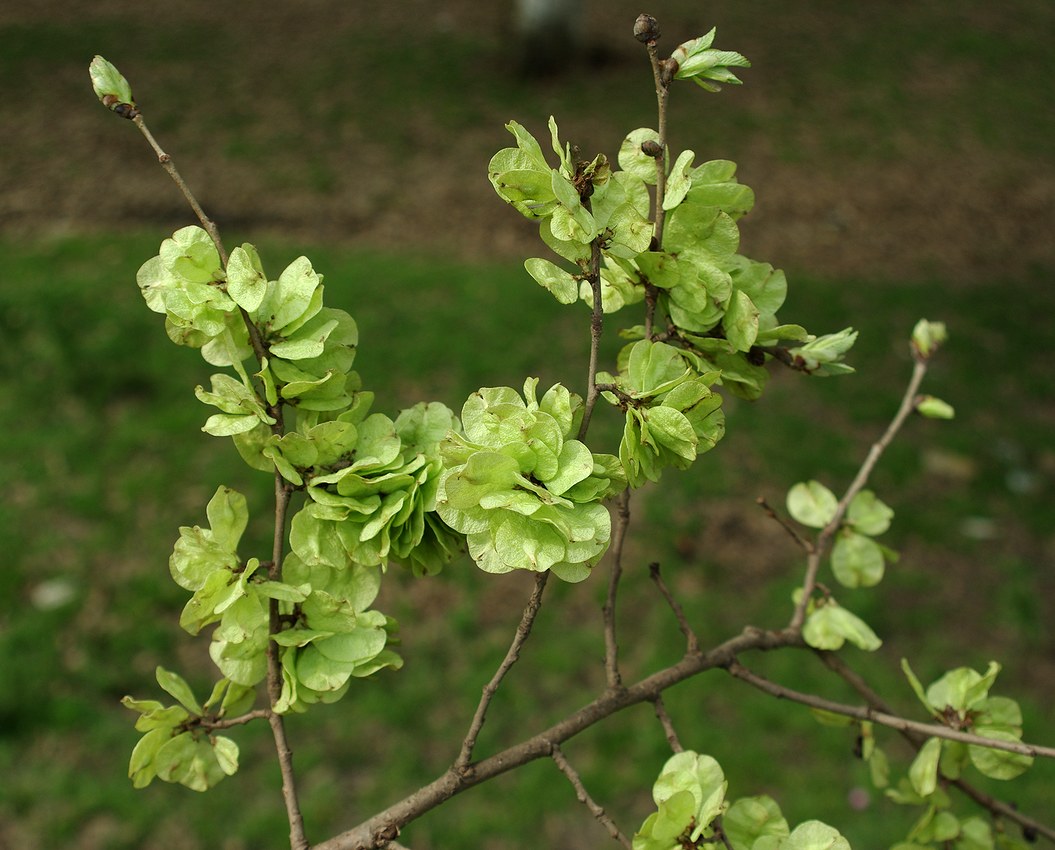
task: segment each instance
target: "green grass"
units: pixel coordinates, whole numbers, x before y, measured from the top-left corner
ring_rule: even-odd
[[[243,771],[205,796],[161,784],[135,793],[125,775],[134,719],[117,704],[122,695],[154,696],[156,664],[183,669],[201,691],[211,677],[203,640],[190,639],[175,624],[185,596],[167,577],[166,561],[178,526],[202,521],[205,500],[221,482],[250,495],[251,539],[266,541],[270,481],[244,468],[226,443],[198,431],[208,411],[191,398],[210,371],[193,351],[172,346],[134,288],[134,269],[157,249],[155,235],[6,243],[0,298],[5,438],[0,467],[10,497],[0,525],[0,545],[13,556],[0,574],[5,607],[0,617],[0,830],[19,847],[281,848],[286,833],[266,728],[239,730]],[[1028,280],[949,290],[937,281],[905,285],[795,280],[784,316],[821,331],[858,324],[857,377],[822,380],[779,374],[759,404],[730,403],[728,439],[686,475],[670,474],[638,498],[622,596],[623,652],[629,677],[677,659],[682,640],[643,568],[658,559],[704,640],[721,640],[746,623],[783,623],[797,574],[797,552],[751,503],[761,493],[778,506],[788,485],[811,476],[841,488],[893,410],[910,366],[903,341],[919,315],[948,321],[952,335],[927,387],[957,406],[954,423],[914,422],[877,471],[874,487],[898,512],[887,542],[905,554],[880,589],[841,596],[890,640],[882,652],[859,662],[900,708],[913,711],[912,698],[896,671],[902,653],[928,681],[948,666],[1007,661],[1001,692],[1023,698],[1030,739],[1044,740],[1051,727],[1042,684],[1030,679],[1049,642],[1051,579],[1038,570],[1051,506],[1049,480],[1026,494],[1007,488],[1010,473],[1039,468],[1054,395],[1037,351],[1050,350],[1051,289]],[[432,581],[413,580],[393,567],[380,607],[403,622],[405,670],[364,683],[353,698],[290,722],[310,833],[316,840],[352,824],[440,773],[451,760],[481,687],[502,654],[528,590],[522,577],[485,577],[463,561]],[[387,413],[425,398],[455,406],[478,385],[518,384],[529,374],[581,388],[587,334],[585,311],[562,310],[516,266],[484,266],[310,246],[261,246],[271,275],[303,250],[326,276],[328,302],[352,311],[362,331],[357,367]],[[841,827],[857,847],[882,847],[904,834],[908,816],[877,800],[868,811],[852,813],[844,800],[848,787],[868,784],[845,733],[816,726],[805,711],[787,707],[713,673],[671,691],[668,704],[689,746],[715,754],[726,768],[734,794],[773,793],[791,818],[822,817]],[[525,657],[499,696],[480,743],[484,753],[528,735],[591,699],[601,685],[599,618],[604,579],[553,589]],[[604,839],[551,765],[541,763],[469,792],[409,827],[406,840],[413,847],[589,846]],[[658,726],[643,707],[574,739],[565,749],[592,791],[629,831],[648,813],[648,786],[668,752]],[[846,698],[810,659],[794,652],[750,661],[781,682]],[[1047,763],[1008,790],[1024,809],[1044,816],[1055,774]],[[980,542],[961,535],[961,519],[969,514],[990,517],[1001,537]],[[967,477],[941,478],[926,461],[938,449],[967,464]],[[72,589],[72,600],[51,610],[34,605],[43,584],[55,581]],[[597,436],[616,431],[599,418]]]

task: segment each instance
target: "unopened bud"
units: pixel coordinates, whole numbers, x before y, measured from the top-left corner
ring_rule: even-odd
[[[651,41],[656,41],[660,36],[657,20],[653,16],[646,14],[640,14],[635,22],[633,32],[636,39],[643,43]]]
[[[663,150],[658,141],[651,139],[649,139],[641,143],[641,150],[643,154],[657,159],[662,156]]]

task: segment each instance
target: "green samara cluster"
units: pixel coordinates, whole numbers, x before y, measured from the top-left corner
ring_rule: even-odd
[[[523,397],[510,387],[484,388],[470,396],[462,410],[463,435],[452,431],[441,446],[444,468],[436,508],[447,525],[466,535],[469,551],[480,568],[495,574],[518,569],[549,571],[567,581],[582,581],[607,549],[611,528],[610,514],[601,501],[625,488],[625,476],[616,456],[594,453],[574,436],[583,415],[583,401],[558,383],[536,400],[537,378],[525,381]]]

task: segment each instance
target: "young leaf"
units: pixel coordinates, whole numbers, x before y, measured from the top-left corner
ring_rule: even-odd
[[[909,770],[909,778],[915,791],[922,797],[927,797],[934,793],[937,784],[938,770],[938,764],[941,752],[942,741],[938,738],[929,738],[917,754]]]
[[[880,548],[872,539],[846,528],[839,532],[831,553],[831,565],[833,573],[841,585],[851,588],[874,586],[882,580],[884,572],[884,559]]]
[[[911,341],[913,348],[918,355],[924,358],[929,358],[947,338],[947,331],[944,322],[932,322],[921,318],[913,329]]]
[[[955,415],[954,407],[942,400],[931,395],[920,395],[915,401],[915,409],[918,413],[927,418],[944,419],[953,419]]]
[[[656,183],[656,158],[642,152],[641,145],[647,142],[658,143],[660,137],[656,131],[648,128],[639,128],[628,134],[622,143],[618,155],[618,163],[621,169],[637,177],[647,184],[652,185]]]
[[[1033,758],[1027,755],[976,745],[968,745],[968,751],[971,761],[980,772],[989,777],[1000,780],[1010,780],[1022,774],[1032,766]],[[1020,743],[1020,737],[1003,729],[993,728],[977,727],[972,731],[981,736],[1009,743]]]
[[[811,820],[802,823],[793,830],[786,840],[782,841],[779,846],[781,850],[851,850],[849,842],[834,828],[817,820]]]
[[[822,528],[828,524],[835,515],[838,505],[838,500],[828,488],[814,480],[808,482],[795,484],[788,492],[786,503],[789,514],[797,521],[809,527]]]
[[[877,498],[872,490],[861,490],[849,504],[846,516],[846,520],[858,533],[870,536],[876,536],[883,533],[888,529],[894,514],[893,510]]]
[[[113,64],[100,55],[96,55],[90,64],[89,70],[90,76],[95,93],[100,100],[108,97],[116,99],[116,103],[120,103],[134,105],[134,101],[129,83]]]
[[[192,714],[202,716],[203,710],[195,698],[191,689],[184,679],[175,673],[158,666],[156,670],[156,678],[159,685],[172,696]]]
[[[539,258],[533,258],[525,261],[524,265],[529,274],[544,288],[550,292],[560,304],[572,304],[579,300],[579,281],[575,276],[548,260]]]
[[[790,833],[789,825],[775,800],[768,796],[762,795],[753,797],[740,798],[731,805],[722,818],[722,830],[735,848],[751,848],[760,837],[769,836],[779,839],[786,838]]]
[[[258,253],[253,245],[246,243],[232,250],[227,267],[227,291],[237,304],[248,312],[253,312],[258,308],[264,297],[267,290],[267,282]]]

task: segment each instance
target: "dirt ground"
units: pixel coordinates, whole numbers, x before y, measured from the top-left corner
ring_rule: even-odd
[[[498,203],[485,178],[486,161],[509,141],[501,126],[513,116],[538,133],[555,110],[567,137],[613,154],[625,130],[653,123],[651,82],[643,52],[628,34],[639,5],[620,0],[583,2],[583,56],[553,78],[523,79],[510,40],[513,3],[414,0],[373,6],[329,0],[254,6],[187,0],[162,5],[103,0],[85,6],[66,0],[21,1],[0,10],[9,81],[0,112],[5,130],[0,170],[0,230],[18,236],[178,225],[188,221],[184,206],[134,129],[104,115],[87,87],[86,65],[95,52],[105,52],[129,77],[152,126],[221,226],[260,238],[270,232],[302,239],[505,259],[533,250],[534,229]],[[744,87],[713,97],[686,87],[676,94],[674,140],[712,158],[733,158],[760,199],[744,228],[747,254],[784,267],[828,276],[986,281],[1027,276],[1055,265],[1055,162],[1044,138],[1043,93],[1015,84],[1015,69],[1051,67],[1050,51],[1020,57],[1011,48],[1036,42],[1037,28],[1053,22],[1049,4],[1021,0],[1008,7],[985,3],[896,2],[879,9],[849,9],[831,3],[713,2],[702,12],[695,3],[667,1],[651,8],[669,34],[668,48],[716,22],[721,45],[737,48],[754,60]],[[880,79],[871,71],[895,65]]]

